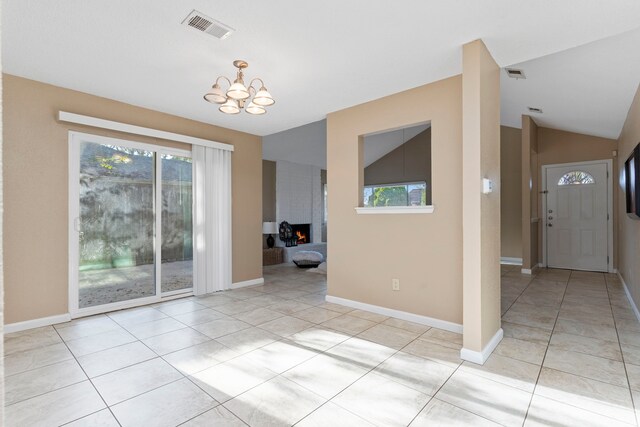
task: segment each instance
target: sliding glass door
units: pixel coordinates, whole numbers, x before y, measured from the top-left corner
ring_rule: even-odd
[[[190,152],[92,135],[70,132],[70,234],[70,309],[73,314],[107,311],[160,300],[164,296],[190,292],[193,286],[192,207],[192,167]]]
[[[192,238],[193,234],[192,209],[192,162],[190,157],[176,156],[168,154],[161,155],[162,196],[161,221],[162,235],[161,258],[161,292],[174,294],[193,287],[193,249]]]

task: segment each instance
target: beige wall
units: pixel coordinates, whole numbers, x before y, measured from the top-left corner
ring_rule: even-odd
[[[500,147],[501,199],[501,257],[522,258],[522,190],[521,186],[522,166],[521,160],[522,152],[522,129],[501,126]]]
[[[481,40],[463,45],[463,100],[462,185],[463,207],[463,284],[464,328],[463,345],[465,350],[481,352],[500,329],[500,148],[500,69]],[[482,194],[482,178],[490,179],[494,184],[494,193]]]
[[[276,221],[276,162],[267,160],[262,160],[262,193],[263,207],[262,222],[271,222]],[[263,248],[268,248],[266,241],[268,235],[263,235]]]
[[[462,323],[462,231],[461,164],[462,79],[457,76],[329,114],[327,121],[327,139],[329,204],[328,255],[328,295],[349,299],[458,323]],[[432,122],[433,202],[436,206],[434,214],[390,215],[357,215],[354,208],[361,204],[363,178],[362,135],[426,122]],[[400,291],[391,291],[391,278],[400,278]]]
[[[90,95],[5,74],[3,83],[5,160],[4,174],[6,209],[4,227],[4,245],[7,249],[5,273],[6,283],[6,323],[10,323],[61,314],[68,312],[68,239],[67,235],[68,211],[68,131],[72,130],[172,146],[184,146],[176,143],[58,122],[56,113],[61,110],[233,144],[235,149],[232,157],[233,237],[233,281],[237,282],[262,277],[261,242],[261,205],[262,153],[260,137],[226,129]]]
[[[619,256],[618,263],[618,269],[626,284],[636,305],[640,307],[640,220],[630,218],[626,214],[625,188],[620,183],[624,181],[618,177],[624,177],[624,163],[630,155],[632,150],[640,141],[640,89],[636,93],[618,142],[619,158],[620,159],[615,181],[618,195],[618,210],[619,214],[617,223],[619,227],[618,252]]]
[[[3,212],[4,208],[3,199],[3,156],[4,146],[2,128],[3,130],[3,124],[2,120],[3,116],[2,89],[2,62],[0,59],[0,243],[0,270],[0,337],[4,336],[4,254],[3,218]],[[0,425],[3,425],[4,415],[4,357],[0,362]],[[0,354],[4,354],[4,338],[0,343]]]
[[[321,191],[322,197],[322,229],[321,236],[322,242],[327,242],[327,223],[325,220],[324,214],[325,208],[324,187],[327,182],[327,172],[324,168],[321,171],[321,183],[322,187]],[[328,196],[328,190],[327,192],[327,198]]]
[[[538,134],[537,141],[538,145],[537,168],[537,188],[542,189],[542,165],[609,159],[613,161],[613,170],[617,170],[617,158],[613,156],[613,151],[617,150],[618,144],[616,140],[580,134],[542,127],[538,127]],[[617,223],[618,213],[617,203],[618,195],[614,190],[613,197],[614,210],[613,208],[614,242],[616,241],[618,225]],[[538,242],[538,259],[542,262],[542,235],[543,229],[541,221],[537,229]],[[535,215],[539,218],[543,218],[542,207],[542,201],[540,194],[536,191],[538,201]],[[613,266],[617,265],[617,249],[614,243]]]
[[[522,219],[521,227],[522,235],[522,247],[523,269],[533,269],[538,263],[538,234],[537,205],[538,195],[537,172],[538,128],[536,124],[530,116],[522,115],[522,157],[521,161],[522,177],[521,175]]]
[[[432,194],[431,171],[431,128],[429,128],[409,140],[403,144],[368,166],[364,170],[364,185],[385,184],[390,184],[425,181],[427,183],[426,190],[426,195],[427,205],[431,205]]]
[[[276,219],[276,162],[267,160],[262,160],[262,185],[263,207],[263,212],[262,217],[264,222],[275,221]]]

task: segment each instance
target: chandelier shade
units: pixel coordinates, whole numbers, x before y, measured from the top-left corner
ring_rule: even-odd
[[[263,106],[269,106],[274,104],[275,102],[272,97],[271,95],[264,86],[256,93],[256,94],[253,99],[253,102],[258,105]]]
[[[249,92],[242,82],[235,82],[229,89],[226,94],[227,97],[237,100],[242,100],[246,99],[250,97],[250,93]]]
[[[227,101],[220,106],[219,109],[222,112],[228,114],[237,114],[240,112],[240,108],[237,102],[233,99],[227,99]]]
[[[266,113],[266,109],[260,105],[256,105],[252,100],[245,109],[246,112],[250,114],[257,115],[261,115]]]
[[[238,69],[236,78],[231,84],[231,80],[223,76],[218,77],[209,91],[204,95],[204,99],[210,103],[221,104],[218,110],[228,115],[238,114],[243,108],[248,113],[254,115],[262,115],[266,113],[266,107],[273,105],[275,101],[271,95],[264,86],[264,82],[259,78],[252,79],[248,86],[245,86],[243,78],[244,76],[243,69],[248,67],[248,62],[241,60],[237,60],[232,63]],[[225,91],[220,87],[219,82],[221,79],[226,80],[230,87]],[[259,81],[259,86],[254,87],[253,83]]]
[[[223,104],[227,99],[225,94],[217,83],[212,86],[212,88],[204,95],[204,99],[209,102],[219,104]]]

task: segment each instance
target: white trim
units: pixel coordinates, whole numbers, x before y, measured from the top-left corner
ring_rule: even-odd
[[[162,162],[161,160],[162,154],[157,151],[154,159],[155,163],[153,173],[153,187],[152,185],[154,200],[153,208],[154,214],[154,267],[155,295],[161,295],[162,279],[162,262],[161,258],[162,246],[162,188],[163,184],[162,173]]]
[[[636,317],[639,322],[640,320],[640,311],[635,303],[635,302],[632,297],[627,285],[619,271],[617,274],[622,284],[627,297]]]
[[[613,168],[611,159],[589,161],[542,165],[541,169],[542,181],[542,189],[546,191],[547,187],[547,179],[546,174],[548,168],[575,166],[605,164],[607,172],[607,211],[608,215],[607,226],[607,254],[609,261],[607,268],[607,273],[613,273],[615,263],[613,247],[613,224],[614,220],[613,209]],[[542,237],[542,259],[541,266],[548,267],[547,254],[547,223],[546,221],[547,215],[543,215],[541,222],[543,228]],[[542,198],[542,213],[547,212],[547,199],[546,192]]]
[[[58,118],[59,121],[83,125],[133,134],[140,135],[174,141],[231,151],[234,151],[234,146],[232,145],[180,134],[149,128],[118,122],[117,122],[63,111],[59,111]]]
[[[535,267],[532,269],[522,268],[521,270],[521,274],[532,275],[532,270],[533,270],[537,267]]]
[[[231,289],[236,289],[251,286],[263,285],[264,283],[264,278],[257,278],[259,279],[254,279],[240,282],[232,283],[231,285]]]
[[[69,313],[13,323],[4,325],[4,334],[8,333],[17,332],[40,327],[54,325],[71,321],[73,319],[91,316],[108,312],[112,312],[123,309],[132,308],[140,306],[147,306],[151,303],[157,303],[193,296],[193,292],[182,292],[184,293],[163,296],[159,301],[156,299],[150,302],[146,297],[143,302],[142,299],[132,300],[125,307],[121,305],[119,308],[106,310],[104,309],[105,305],[93,307],[88,307],[77,312],[73,316]]]
[[[80,185],[79,181],[80,171],[80,162],[79,158],[80,148],[80,143],[75,141],[76,132],[69,132],[68,135],[68,282],[68,312],[73,313],[79,309],[79,291],[78,289],[79,277],[78,267],[79,263],[79,239],[78,235],[79,231],[80,209],[79,203]]]
[[[355,207],[357,214],[430,214],[434,212],[435,205],[428,205],[426,206],[408,206],[386,207]]]
[[[471,349],[462,348],[460,352],[460,358],[464,360],[478,364],[482,366],[503,338],[503,330],[501,327],[494,335],[481,352],[470,350]]]
[[[433,327],[461,334],[463,331],[463,326],[455,323],[402,311],[355,301],[328,295],[326,297],[326,302],[337,304],[353,308],[367,311],[399,319]]]
[[[115,312],[116,311],[150,305],[172,300],[193,296],[193,292],[190,291],[174,295],[162,296],[158,299],[156,296],[141,298],[125,301],[83,308],[71,313],[71,318],[73,319],[91,316],[99,314]]]
[[[4,332],[5,334],[22,331],[30,329],[62,323],[71,321],[71,317],[68,313],[64,314],[57,315],[41,318],[8,324],[4,324]]]
[[[523,259],[522,258],[508,257],[501,257],[500,262],[501,264],[506,265],[522,265],[523,261]]]

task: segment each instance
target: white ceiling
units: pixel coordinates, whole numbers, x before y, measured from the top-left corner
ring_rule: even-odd
[[[501,121],[503,125],[521,128],[521,114],[530,114],[538,125],[591,135],[617,139],[622,128],[640,80],[640,28],[626,33],[594,42],[572,49],[513,65],[525,71],[526,79],[512,79],[503,71],[501,75]],[[542,114],[530,113],[526,107],[537,107],[543,110]]]
[[[2,16],[3,67],[5,72],[201,121],[262,135],[269,134],[323,119],[327,113],[461,73],[461,45],[481,37],[501,66],[525,62],[640,27],[640,1],[563,0],[540,2],[525,0],[465,0],[447,1],[405,0],[401,4],[380,0],[302,2],[290,0],[246,0],[242,2],[203,0],[178,1],[166,0],[4,0]],[[262,76],[277,102],[263,117],[245,115],[225,116],[201,98],[218,74],[233,75],[232,61],[238,57],[250,62],[246,77]],[[230,38],[221,41],[185,28],[180,23],[193,8],[217,19],[237,30]],[[601,101],[594,98],[582,104],[589,106]],[[554,107],[545,101],[542,107],[551,112]],[[579,91],[565,94],[569,99]]]

